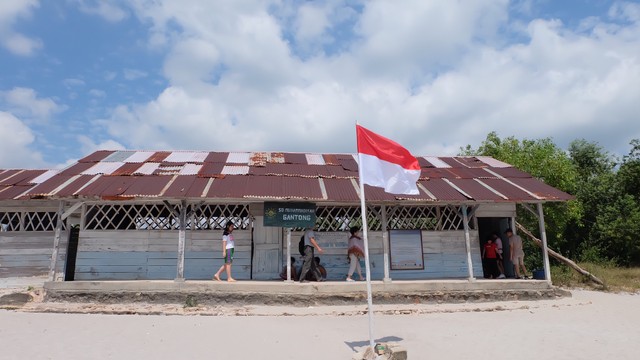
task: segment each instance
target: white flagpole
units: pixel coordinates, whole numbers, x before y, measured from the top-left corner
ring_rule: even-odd
[[[362,160],[361,155],[358,151],[358,167],[361,205],[362,227],[362,231],[364,244],[365,260],[366,282],[367,292],[368,308],[369,330],[369,340],[371,348],[375,351],[374,345],[373,326],[373,319],[372,296],[371,281],[370,268],[369,253],[367,229],[367,217],[365,199],[364,184],[362,180],[362,167],[361,169]]]

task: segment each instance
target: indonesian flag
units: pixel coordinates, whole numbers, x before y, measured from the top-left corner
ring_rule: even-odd
[[[393,141],[368,130],[359,125],[356,125],[357,139],[357,145],[359,161],[360,181],[365,184],[384,188],[385,192],[395,194],[418,195],[419,193],[416,183],[421,173],[421,169],[417,160],[409,151],[400,145]]]

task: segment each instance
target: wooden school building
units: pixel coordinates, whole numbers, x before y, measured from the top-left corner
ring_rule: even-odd
[[[356,156],[349,154],[317,154],[262,152],[136,151],[97,151],[62,170],[0,170],[0,277],[48,275],[55,281],[90,280],[209,280],[221,264],[221,240],[223,227],[230,221],[235,224],[236,254],[232,270],[236,279],[277,280],[287,257],[287,229],[264,226],[265,203],[311,204],[315,206],[317,239],[326,252],[320,256],[331,280],[344,280],[348,266],[347,251],[348,227],[361,224]],[[570,196],[509,165],[489,157],[418,157],[422,172],[418,185],[420,195],[391,195],[378,188],[366,186],[372,280],[481,278],[483,274],[480,252],[481,242],[493,232],[502,234],[507,227],[515,228],[516,204],[525,204],[542,216],[542,203],[569,200]],[[290,252],[300,267],[297,243],[303,229],[292,229]],[[544,219],[540,216],[540,226],[544,229]]]

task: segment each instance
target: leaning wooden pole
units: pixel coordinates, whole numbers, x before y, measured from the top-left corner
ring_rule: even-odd
[[[569,259],[563,256],[549,248],[547,248],[548,254],[572,268],[581,274],[587,277],[592,281],[600,285],[604,286],[603,281],[589,272],[580,267],[576,263]],[[534,243],[540,247],[542,247],[542,241],[536,237],[523,226],[519,223],[516,222],[516,227],[525,234],[529,236],[534,242]]]

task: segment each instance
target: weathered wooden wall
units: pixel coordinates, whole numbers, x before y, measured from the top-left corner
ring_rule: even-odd
[[[49,271],[54,240],[54,232],[27,232],[0,232],[0,277],[4,278],[9,277],[23,277],[47,275]],[[68,237],[66,230],[61,232],[60,249],[58,254],[57,271],[59,272],[63,271]]]
[[[464,278],[468,276],[464,231],[422,231],[424,262],[425,266],[424,270],[390,270],[391,279],[431,279]],[[346,253],[349,234],[332,232],[327,233],[317,232],[316,235],[320,246],[325,250],[325,254],[317,254],[321,259],[321,263],[327,270],[329,280],[345,280],[349,265]],[[384,257],[382,238],[382,232],[368,232],[372,279],[382,279],[384,275]],[[471,231],[471,251],[474,277],[483,277],[478,231]],[[292,255],[296,260],[296,265],[299,270],[303,262],[298,250],[298,244],[302,233],[292,233]],[[286,260],[286,249],[283,249],[283,261]],[[362,271],[364,276],[364,261],[361,261]]]
[[[75,280],[96,280],[175,279],[177,274],[177,259],[178,231],[81,231],[79,241]],[[211,279],[213,275],[223,263],[221,241],[223,231],[186,231],[184,275],[186,279]],[[239,279],[250,279],[251,232],[247,230],[235,230],[234,235],[236,245],[232,276]]]

